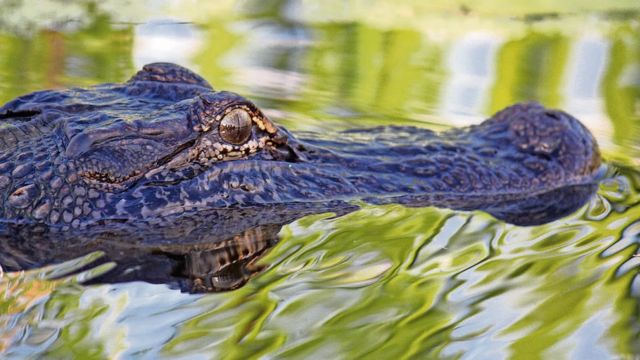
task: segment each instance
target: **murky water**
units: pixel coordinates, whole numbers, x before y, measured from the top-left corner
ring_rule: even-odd
[[[255,101],[272,119],[294,131],[329,130],[388,124],[409,124],[437,130],[476,123],[502,107],[521,100],[537,100],[549,106],[562,108],[580,118],[597,137],[609,169],[597,195],[576,214],[539,227],[518,227],[495,220],[487,214],[436,209],[362,205],[361,209],[336,218],[331,214],[308,215],[278,229],[280,240],[253,265],[258,273],[235,291],[209,294],[189,294],[183,284],[148,281],[79,285],[113,269],[114,263],[91,265],[102,253],[92,253],[56,266],[22,272],[4,272],[0,282],[0,357],[101,358],[391,358],[629,358],[640,355],[638,248],[640,231],[640,7],[636,1],[600,2],[571,0],[554,6],[511,3],[508,9],[494,1],[452,5],[448,2],[396,1],[217,1],[75,2],[61,7],[57,1],[3,2],[0,17],[0,103],[38,89],[124,81],[140,66],[151,61],[171,61],[193,68],[218,88],[237,92]],[[72,269],[83,269],[81,273],[65,277]]]

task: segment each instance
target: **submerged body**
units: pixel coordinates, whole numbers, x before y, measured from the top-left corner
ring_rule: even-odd
[[[42,223],[70,229],[107,221],[141,221],[158,224],[176,215],[206,210],[293,203],[313,203],[357,199],[375,202],[397,202],[413,205],[431,205],[465,210],[480,209],[513,223],[532,224],[544,221],[549,201],[565,189],[581,194],[593,191],[600,158],[596,142],[586,128],[576,119],[561,111],[547,109],[537,104],[518,104],[505,109],[479,125],[437,133],[413,127],[388,127],[340,132],[330,140],[314,137],[299,139],[271,122],[254,104],[236,94],[214,90],[205,80],[188,70],[172,64],[149,64],[126,83],[98,85],[92,88],[42,91],[20,97],[0,108],[0,218],[11,223]],[[583,203],[568,201],[558,214],[568,213]]]

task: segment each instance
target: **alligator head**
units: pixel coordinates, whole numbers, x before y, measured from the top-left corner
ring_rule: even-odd
[[[374,202],[398,202],[416,206],[431,205],[465,210],[481,209],[514,223],[531,224],[545,221],[550,199],[561,197],[557,194],[593,192],[600,159],[596,141],[579,121],[562,111],[547,109],[537,104],[517,104],[502,110],[480,125],[438,133],[413,127],[384,127],[327,134],[305,134],[299,139],[272,122],[250,101],[234,93],[215,90],[201,77],[177,65],[160,63],[147,65],[126,83],[99,85],[91,88],[41,91],[19,97],[0,108],[0,219],[19,223],[39,222],[64,227],[82,227],[95,222],[140,220],[150,223],[159,223],[169,216],[205,210],[270,204],[313,203],[357,199]],[[556,215],[573,211],[584,202],[583,195],[580,201],[565,201]]]

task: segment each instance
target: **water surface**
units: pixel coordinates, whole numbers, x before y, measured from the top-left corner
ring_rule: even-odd
[[[329,132],[358,127],[395,124],[412,125],[438,130],[476,123],[513,102],[533,100],[568,111],[583,121],[598,139],[608,168],[597,195],[577,213],[542,226],[520,227],[501,222],[482,212],[456,212],[442,209],[366,205],[345,215],[315,214],[301,218],[279,229],[279,241],[256,263],[260,270],[243,286],[231,291],[211,294],[191,294],[175,284],[139,282],[80,285],[112,269],[113,263],[96,264],[102,253],[92,253],[59,265],[22,272],[4,272],[0,281],[0,356],[8,358],[40,357],[59,358],[392,358],[629,358],[640,355],[638,251],[640,225],[640,8],[636,1],[568,1],[550,7],[546,2],[513,3],[507,8],[496,1],[455,4],[448,2],[396,1],[271,1],[145,1],[71,2],[63,7],[56,1],[5,2],[0,17],[0,103],[37,89],[124,81],[146,62],[171,61],[191,68],[209,80],[215,88],[235,91],[255,101],[273,120],[291,130]],[[81,268],[81,274],[64,275]]]

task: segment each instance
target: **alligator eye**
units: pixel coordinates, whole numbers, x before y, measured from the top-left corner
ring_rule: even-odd
[[[219,126],[219,133],[223,140],[232,144],[241,144],[247,141],[251,135],[252,121],[249,113],[240,109],[234,109],[224,116]]]

